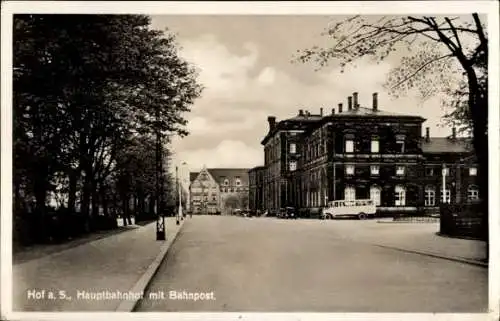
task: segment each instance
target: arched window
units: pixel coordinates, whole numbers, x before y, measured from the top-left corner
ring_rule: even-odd
[[[352,201],[356,200],[356,192],[355,188],[351,186],[347,186],[344,191],[344,200],[348,201]]]
[[[370,199],[373,201],[376,206],[380,206],[381,204],[381,188],[377,186],[372,186],[370,189]]]
[[[405,186],[397,185],[395,188],[395,206],[405,206],[406,202],[406,189],[403,187]]]
[[[425,194],[424,196],[425,206],[435,206],[435,190],[434,186],[431,186],[429,185],[425,187]]]
[[[229,179],[225,179],[224,182],[224,186],[228,186],[229,184]]]
[[[477,186],[475,185],[469,185],[467,192],[467,200],[470,201],[478,200],[479,198],[479,190]]]

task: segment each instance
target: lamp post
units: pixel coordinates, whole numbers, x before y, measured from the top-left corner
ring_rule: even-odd
[[[180,216],[182,211],[181,204],[181,191],[179,182],[178,171],[178,166],[176,166],[176,185],[178,192],[179,204],[178,211],[176,217],[176,225],[179,225],[180,223]]]
[[[446,198],[446,171],[447,169],[445,164],[443,164],[442,169],[442,200],[443,204],[446,203],[447,203]]]
[[[160,241],[164,241],[166,238],[165,228],[164,215],[162,207],[163,199],[162,195],[163,183],[162,149],[161,135],[159,127],[159,108],[157,108],[156,113],[156,173],[155,178],[156,182],[155,190],[156,198],[155,202],[156,216],[157,217],[156,224],[156,240]]]

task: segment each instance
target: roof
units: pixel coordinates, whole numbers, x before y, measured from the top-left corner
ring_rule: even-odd
[[[264,166],[260,165],[262,166],[257,166],[250,169],[247,171],[251,172],[265,169],[265,166]]]
[[[359,106],[359,108],[345,109],[340,113],[322,115],[316,114],[309,114],[297,115],[291,118],[285,119],[277,123],[276,124],[273,130],[269,131],[261,142],[261,144],[265,144],[269,138],[279,130],[287,129],[287,125],[293,126],[296,124],[304,124],[303,129],[307,130],[313,128],[315,124],[319,124],[336,119],[346,117],[369,117],[408,118],[421,121],[421,122],[426,121],[422,116],[384,111],[380,109],[374,110],[371,108],[363,107]]]
[[[333,116],[365,116],[386,117],[410,117],[423,118],[421,117],[422,116],[399,113],[385,111],[380,109],[374,110],[371,108],[363,107],[359,106],[358,108],[352,108],[351,110],[345,109],[340,113],[336,112]]]
[[[422,144],[422,149],[423,153],[468,153],[473,152],[473,149],[469,139],[465,138],[460,138],[454,139],[447,137],[430,137],[429,142],[423,137]]]
[[[207,168],[208,171],[213,178],[219,183],[225,178],[233,178],[239,176],[241,180],[242,185],[249,185],[248,178],[248,174],[249,168]],[[199,172],[190,172],[190,182],[194,181],[198,177]]]

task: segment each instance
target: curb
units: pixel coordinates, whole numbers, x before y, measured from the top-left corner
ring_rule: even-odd
[[[147,287],[157,272],[160,266],[167,254],[171,246],[175,241],[180,232],[184,225],[185,221],[186,220],[182,220],[180,225],[172,239],[169,242],[168,240],[161,246],[160,252],[141,277],[129,291],[133,293],[144,293]],[[142,298],[131,300],[126,300],[122,301],[115,311],[118,312],[133,312],[139,302]]]
[[[485,268],[488,268],[488,263],[485,263],[480,261],[462,258],[460,257],[446,256],[433,253],[429,252],[412,250],[398,248],[390,246],[380,245],[376,244],[374,245],[383,248],[395,250],[403,252],[415,254],[432,257],[462,263],[478,266]]]

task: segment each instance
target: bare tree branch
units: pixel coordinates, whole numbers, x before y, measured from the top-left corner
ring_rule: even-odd
[[[413,77],[426,67],[433,63],[434,63],[445,58],[448,58],[454,56],[451,54],[446,54],[448,55],[441,56],[439,57],[428,61],[421,66],[412,73],[403,79],[399,82],[394,85],[390,88],[391,90],[394,89],[399,86],[403,83],[407,81],[411,78]]]

